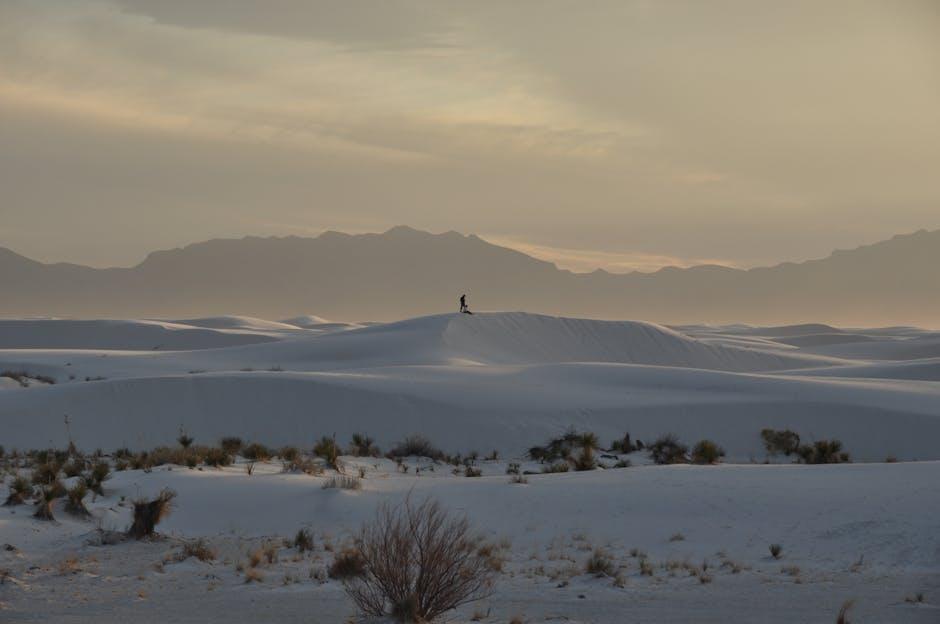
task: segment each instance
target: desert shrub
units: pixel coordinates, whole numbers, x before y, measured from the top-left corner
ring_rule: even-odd
[[[657,464],[663,465],[666,464],[687,463],[688,459],[688,448],[685,444],[681,443],[676,435],[672,434],[667,434],[659,437],[655,442],[647,446],[650,458]]]
[[[100,460],[93,464],[88,473],[83,478],[89,490],[100,496],[103,496],[103,483],[110,478],[110,467],[106,461]]]
[[[585,565],[585,573],[600,577],[604,576],[613,577],[616,573],[616,567],[612,559],[600,549],[595,549]]]
[[[114,470],[117,472],[125,471],[130,467],[127,461],[123,459],[116,459],[114,465]]]
[[[698,442],[694,446],[691,453],[691,462],[695,464],[717,464],[725,454],[724,449],[712,441],[706,439]]]
[[[353,433],[352,440],[347,453],[350,455],[358,457],[378,457],[381,453],[379,447],[374,444],[374,440],[366,434],[360,433]]]
[[[133,522],[128,531],[128,535],[139,540],[153,535],[157,524],[169,514],[171,502],[177,494],[173,491],[165,488],[153,500],[138,499],[133,502]]]
[[[481,477],[483,472],[479,469],[472,466],[467,466],[464,473],[466,477]]]
[[[145,452],[141,452],[134,455],[130,458],[129,464],[132,470],[149,470],[153,465],[150,459],[149,453]]]
[[[65,477],[70,478],[81,475],[85,468],[85,461],[79,457],[75,457],[63,465],[61,471]]]
[[[459,606],[489,595],[494,574],[485,556],[480,554],[468,520],[464,517],[452,516],[436,502],[429,500],[417,505],[406,499],[399,507],[382,506],[373,521],[362,528],[354,548],[363,562],[363,575],[344,580],[345,591],[364,615],[379,617],[389,615],[403,622],[427,622]]]
[[[312,475],[317,475],[323,473],[324,469],[320,464],[308,458],[300,456],[289,462],[282,462],[282,472],[289,473],[302,473]]]
[[[181,427],[177,441],[183,449],[187,449],[193,444],[194,438],[190,437]]]
[[[216,551],[202,538],[185,543],[180,554],[180,560],[184,560],[188,558],[193,557],[204,562],[216,560]]]
[[[779,544],[770,544],[769,549],[770,553],[774,559],[779,559],[782,554],[782,546]]]
[[[52,484],[57,481],[61,468],[61,463],[54,458],[50,458],[45,461],[34,466],[32,474],[32,480],[33,484],[41,486]]]
[[[38,519],[50,521],[54,521],[53,510],[53,505],[55,500],[63,495],[64,488],[59,481],[53,483],[42,487],[37,501],[35,510],[33,516]]]
[[[293,545],[299,552],[314,551],[314,538],[312,533],[308,529],[302,528],[298,530],[293,541]]]
[[[555,462],[562,459],[567,460],[571,458],[575,448],[583,451],[587,449],[596,450],[599,444],[597,436],[591,432],[578,432],[571,427],[561,436],[550,440],[546,445],[530,447],[527,455],[533,460],[541,462]]]
[[[802,462],[808,464],[829,464],[846,463],[850,461],[850,455],[842,450],[842,445],[841,441],[833,439],[834,440],[820,440],[816,441],[811,445],[801,445],[798,450],[798,454]]]
[[[425,437],[419,434],[414,434],[407,437],[396,445],[387,455],[391,458],[402,458],[412,456],[425,457],[437,460],[444,459],[444,453],[438,449]]]
[[[9,486],[9,492],[4,504],[6,506],[12,506],[25,504],[27,499],[32,493],[32,486],[29,481],[23,475],[16,475]]]
[[[578,456],[574,458],[574,467],[576,471],[589,471],[597,468],[597,463],[593,451],[593,447],[585,445],[582,448]]]
[[[625,433],[623,437],[618,440],[614,440],[611,444],[610,450],[619,453],[630,453],[635,450],[629,433]]]
[[[243,443],[241,438],[237,437],[223,437],[220,441],[219,445],[227,454],[234,456],[238,454],[242,449]]]
[[[288,463],[293,462],[299,457],[300,453],[299,448],[292,446],[285,446],[278,451],[278,455],[283,461]]]
[[[542,468],[542,473],[559,473],[568,472],[570,468],[569,464],[565,461],[562,461],[547,465]]]
[[[340,449],[336,442],[334,437],[323,436],[313,447],[313,451],[314,455],[323,459],[329,467],[337,469],[337,461],[340,453]]]
[[[356,548],[349,548],[335,555],[333,561],[328,570],[328,576],[333,579],[345,580],[364,576],[366,563],[361,553]]]
[[[122,459],[129,460],[133,455],[129,448],[125,447],[114,450],[113,457],[116,459]]]
[[[760,432],[766,450],[769,455],[783,454],[789,456],[796,453],[800,445],[800,436],[792,430],[777,430],[766,428]]]
[[[267,461],[272,455],[271,450],[259,443],[254,442],[242,448],[241,455],[246,459],[253,461]]]
[[[357,490],[361,489],[361,481],[357,478],[344,475],[337,475],[325,480],[322,487],[324,489],[336,489]]]
[[[207,448],[204,458],[205,465],[216,467],[229,466],[232,462],[232,457],[221,448]]]
[[[88,488],[84,480],[78,480],[67,492],[66,512],[79,517],[87,517],[91,515],[84,503],[84,498],[88,492]]]

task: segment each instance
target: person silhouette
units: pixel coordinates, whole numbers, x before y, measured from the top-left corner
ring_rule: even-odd
[[[460,310],[458,310],[462,313],[470,311],[469,310],[469,309],[466,302],[466,294],[462,294],[459,299],[460,306]]]

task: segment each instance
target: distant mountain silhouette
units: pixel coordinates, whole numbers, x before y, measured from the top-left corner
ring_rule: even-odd
[[[354,235],[329,231],[317,237],[218,239],[151,254],[135,268],[96,269],[72,264],[42,264],[0,247],[0,316],[169,317],[241,314],[276,319],[311,313],[342,320],[388,320],[455,309],[458,295],[467,292],[472,309],[524,310],[568,316],[645,319],[663,323],[767,323],[821,322],[843,325],[901,324],[940,325],[940,231],[921,231],[848,251],[837,251],[825,259],[746,270],[706,265],[683,269],[671,267],[652,273],[612,274],[601,270],[580,275],[474,236],[455,233],[431,234],[400,225],[383,233]]]

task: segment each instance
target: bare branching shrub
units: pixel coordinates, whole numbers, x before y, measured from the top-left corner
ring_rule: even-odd
[[[796,433],[790,430],[777,430],[766,428],[760,432],[767,453],[772,456],[779,454],[783,454],[789,456],[796,453],[800,445],[800,436]]]
[[[26,478],[18,474],[10,484],[8,495],[4,503],[5,506],[12,506],[25,504],[27,499],[32,493],[32,486]]]
[[[163,489],[154,500],[136,499],[133,504],[133,522],[128,531],[128,535],[136,539],[142,539],[154,535],[156,525],[169,514],[171,501],[175,498],[176,493],[169,489]]]
[[[361,489],[361,481],[357,478],[344,475],[337,475],[325,480],[322,487],[324,489],[334,489],[357,490]]]
[[[605,553],[599,549],[595,549],[585,565],[585,572],[598,577],[614,577],[617,571],[614,561]]]
[[[674,434],[667,434],[660,437],[651,444],[647,446],[650,458],[657,464],[671,464],[684,463],[688,462],[688,447],[679,441],[678,437]]]
[[[396,445],[388,454],[390,458],[400,458],[412,456],[425,457],[433,459],[440,460],[444,458],[444,453],[438,449],[425,437],[419,434],[415,434],[407,437]]]
[[[352,440],[347,452],[350,455],[358,457],[378,457],[381,453],[379,447],[374,444],[374,440],[366,434],[360,433],[353,433]]]
[[[477,541],[471,536],[469,521],[464,517],[451,516],[436,501],[428,500],[416,505],[407,499],[397,507],[381,506],[376,518],[361,529],[355,548],[364,563],[364,575],[343,582],[347,593],[363,614],[373,616],[390,615],[402,622],[430,621],[444,613],[461,605],[489,595],[494,574],[483,555],[478,554]]]

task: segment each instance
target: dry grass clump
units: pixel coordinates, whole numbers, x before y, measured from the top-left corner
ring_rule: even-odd
[[[617,571],[617,568],[613,560],[610,556],[600,549],[595,549],[585,565],[585,573],[600,577],[614,577]]]
[[[83,478],[89,490],[100,496],[104,496],[103,483],[110,478],[110,467],[107,461],[99,460],[93,464],[90,470]]]
[[[651,444],[647,448],[650,457],[654,463],[661,465],[683,463],[687,463],[689,459],[688,455],[689,449],[685,444],[681,443],[676,435],[671,433],[661,436]]]
[[[444,459],[445,454],[434,446],[427,438],[419,434],[414,434],[407,437],[396,445],[387,455],[393,459],[413,456],[422,457],[438,460]]]
[[[202,538],[197,539],[197,540],[185,543],[180,554],[179,560],[181,561],[194,556],[198,561],[206,562],[215,560],[217,555],[215,550]]]
[[[852,624],[848,618],[848,613],[851,609],[854,603],[851,599],[842,604],[837,616],[836,624]]]
[[[84,503],[84,499],[89,490],[84,480],[78,480],[67,492],[67,500],[65,509],[69,513],[78,517],[88,517],[91,515]]]
[[[324,481],[322,488],[327,489],[361,490],[361,479],[344,475],[331,476],[331,477]]]
[[[361,553],[356,548],[348,548],[336,554],[328,570],[328,576],[332,579],[346,580],[363,576],[366,570],[366,563]]]
[[[307,529],[302,528],[298,530],[293,541],[293,547],[297,549],[301,553],[314,550],[315,547],[313,534]]]
[[[469,521],[464,517],[451,516],[436,502],[429,500],[417,505],[407,499],[398,507],[383,506],[373,521],[362,527],[354,548],[364,563],[363,575],[344,581],[345,590],[362,614],[377,617],[389,615],[402,622],[430,622],[444,613],[464,604],[484,597],[490,593],[493,575],[485,557],[479,554],[476,539],[471,536]]]
[[[53,510],[53,504],[55,500],[63,495],[64,488],[60,482],[57,481],[52,484],[48,485],[42,487],[37,501],[34,513],[34,517],[41,520],[54,521]]]
[[[782,546],[779,544],[771,544],[769,547],[769,551],[771,555],[775,560],[780,558],[782,555]]]
[[[259,583],[263,582],[264,578],[263,573],[259,570],[255,568],[250,568],[244,571],[245,584],[254,582]]]
[[[719,463],[725,455],[724,449],[713,441],[705,439],[695,444],[691,452],[691,463],[702,465],[710,465]]]
[[[170,513],[170,504],[177,494],[173,491],[165,488],[152,500],[138,499],[133,502],[133,523],[126,533],[131,537],[137,540],[153,536],[155,532],[156,525]]]
[[[3,506],[12,506],[25,504],[27,499],[32,495],[32,486],[29,481],[23,475],[16,475],[9,486],[9,492]]]
[[[374,444],[374,439],[363,433],[353,433],[350,445],[347,450],[347,454],[357,457],[379,457],[381,452],[378,446]]]
[[[335,437],[330,437],[324,436],[313,446],[313,451],[314,455],[323,459],[328,466],[334,469],[338,469],[338,458],[340,454],[340,449],[336,442]]]

